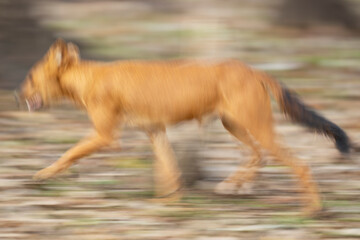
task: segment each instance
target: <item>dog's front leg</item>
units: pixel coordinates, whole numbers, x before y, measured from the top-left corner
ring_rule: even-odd
[[[101,148],[111,143],[111,140],[97,135],[96,136],[85,139],[69,150],[58,160],[54,163],[48,167],[41,170],[34,175],[34,180],[43,180],[51,177],[65,170],[71,166],[75,161],[96,151]]]
[[[154,171],[155,189],[156,195],[160,201],[164,200],[167,201],[178,200],[181,196],[180,172],[177,165],[173,151],[166,135],[165,128],[160,128],[150,131],[148,131],[148,135],[152,143],[154,152],[156,156],[156,159],[154,163]]]
[[[101,108],[92,108],[89,113],[97,133],[93,136],[85,139],[69,150],[59,159],[54,163],[48,167],[39,171],[34,175],[34,179],[41,180],[49,178],[65,170],[71,166],[75,161],[92,153],[98,150],[103,147],[109,145],[113,141],[114,137],[113,132],[118,124],[119,117],[116,111],[111,111],[111,109]]]

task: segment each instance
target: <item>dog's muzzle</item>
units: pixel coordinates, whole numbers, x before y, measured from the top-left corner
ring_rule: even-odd
[[[26,106],[26,109],[30,112],[37,110],[43,107],[43,102],[41,96],[37,93],[36,93],[29,98],[24,98],[24,99],[19,95],[18,91],[14,90],[14,95],[18,109],[23,109],[23,106]]]

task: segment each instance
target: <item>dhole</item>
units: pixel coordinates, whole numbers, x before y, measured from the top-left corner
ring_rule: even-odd
[[[86,110],[95,128],[95,134],[85,139],[72,148],[53,164],[35,174],[34,179],[47,179],[65,170],[77,160],[111,143],[115,137],[114,132],[122,123],[129,123],[143,129],[149,136],[157,159],[154,164],[156,189],[157,195],[169,198],[180,196],[180,174],[171,148],[165,132],[166,126],[193,119],[201,120],[205,114],[214,113],[221,119],[224,126],[232,135],[252,149],[253,155],[244,172],[241,168],[217,186],[216,191],[221,192],[235,192],[253,179],[260,165],[261,155],[260,148],[265,149],[278,160],[290,167],[299,180],[305,192],[305,202],[310,213],[321,209],[321,203],[316,185],[313,180],[307,165],[295,158],[275,141],[275,137],[269,91],[273,95],[283,112],[291,119],[333,140],[339,151],[343,153],[349,152],[350,146],[349,139],[343,130],[304,104],[295,94],[265,73],[251,68],[236,60],[232,60],[216,63],[193,61],[118,61],[109,63],[81,60],[76,45],[57,39],[42,59],[31,68],[23,84],[19,96],[27,105],[30,111],[46,106],[65,98],[69,99]]]

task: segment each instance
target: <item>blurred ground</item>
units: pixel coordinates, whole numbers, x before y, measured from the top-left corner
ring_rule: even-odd
[[[152,152],[148,141],[143,134],[133,130],[124,130],[120,143],[122,149],[110,148],[82,160],[61,178],[40,183],[30,180],[33,174],[54,161],[67,149],[92,130],[85,114],[66,104],[43,112],[33,113],[17,112],[10,91],[0,90],[0,239],[102,239],[222,239],[226,240],[241,239],[283,240],[294,239],[360,239],[360,156],[354,154],[350,160],[340,159],[332,143],[284,120],[275,107],[276,127],[282,141],[292,148],[294,153],[309,163],[320,188],[329,216],[319,219],[310,219],[299,216],[300,205],[298,199],[297,186],[285,167],[280,166],[268,159],[268,164],[260,172],[253,195],[228,197],[214,195],[211,188],[247,159],[248,151],[238,149],[239,145],[222,128],[217,121],[200,128],[193,122],[170,128],[169,135],[178,155],[181,160],[198,159],[198,170],[202,178],[192,188],[188,188],[184,198],[180,203],[165,205],[152,203],[146,200],[152,197]],[[278,1],[250,1],[227,1],[221,4],[217,1],[176,1],[172,4],[149,5],[142,1],[88,1],[84,9],[84,1],[54,1],[48,4],[44,0],[31,11],[39,18],[39,24],[65,38],[75,39],[86,47],[86,55],[104,59],[123,58],[155,59],[160,58],[237,58],[269,72],[295,90],[309,103],[330,119],[344,128],[355,142],[360,141],[360,80],[360,41],[349,33],[336,27],[311,29],[305,32],[271,27],[267,17],[273,14],[273,7]]]

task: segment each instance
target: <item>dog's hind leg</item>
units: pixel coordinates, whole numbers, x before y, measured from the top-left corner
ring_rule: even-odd
[[[263,119],[266,121],[249,121],[245,126],[249,131],[254,138],[260,145],[263,148],[269,151],[269,153],[275,157],[275,160],[279,161],[290,168],[295,175],[304,193],[304,202],[307,206],[305,210],[306,213],[313,213],[317,212],[322,209],[320,195],[319,197],[317,186],[312,177],[310,171],[309,167],[301,160],[296,158],[287,150],[281,147],[276,141],[275,133],[273,128],[273,124],[271,118],[271,111],[265,111],[266,108],[260,105],[255,109],[258,109],[258,116],[253,119]]]
[[[63,156],[54,163],[48,167],[38,172],[34,175],[34,179],[41,180],[49,178],[65,170],[71,166],[75,161],[96,151],[105,146],[109,145],[113,141],[114,137],[113,132],[119,122],[119,118],[115,111],[111,111],[111,109],[97,108],[93,108],[89,113],[96,131],[95,135],[85,139],[80,142],[72,148],[66,152]]]
[[[245,128],[241,126],[238,122],[228,117],[223,116],[221,119],[224,126],[230,133],[240,141],[252,149],[252,156],[250,161],[243,166],[239,166],[237,170],[216,186],[215,192],[221,194],[249,194],[251,191],[251,183],[256,176],[259,168],[261,164],[261,153],[260,149],[257,144],[252,138]]]
[[[285,165],[289,167],[295,175],[302,189],[305,194],[303,200],[306,205],[303,212],[307,215],[311,215],[315,213],[315,214],[322,210],[322,206],[321,199],[319,195],[317,186],[311,175],[310,169],[307,164],[300,160],[296,158],[286,149],[281,147],[274,143],[270,145],[263,145],[275,158],[277,160],[281,162]]]
[[[156,156],[156,160],[154,162],[154,173],[155,189],[155,193],[158,198],[158,201],[175,201],[182,197],[180,178],[181,173],[177,165],[176,159],[168,139],[166,135],[166,131],[164,127],[160,127],[155,129],[149,130],[147,132],[153,146],[153,150]]]

